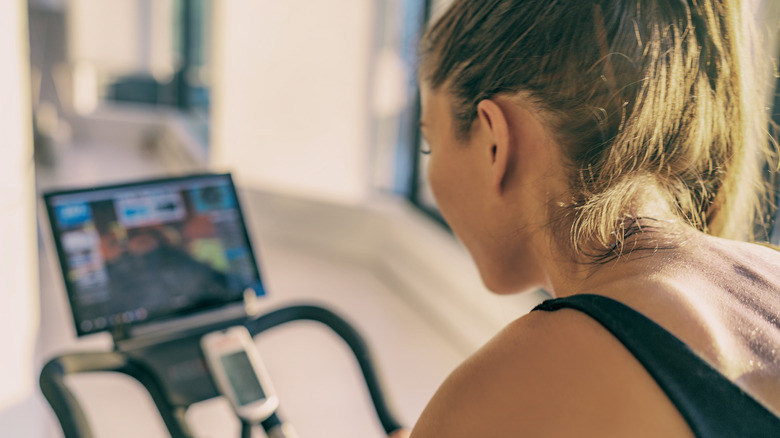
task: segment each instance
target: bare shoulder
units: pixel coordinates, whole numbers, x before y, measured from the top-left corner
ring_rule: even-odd
[[[421,416],[412,433],[412,438],[451,437],[586,436],[692,436],[682,417],[644,369],[623,346],[596,322],[584,315],[569,309],[553,312],[533,312],[512,323],[452,373],[439,389]]]

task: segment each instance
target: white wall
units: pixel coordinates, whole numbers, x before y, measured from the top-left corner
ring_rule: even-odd
[[[0,2],[0,75],[0,149],[2,153],[0,165],[0,412],[31,396],[37,378],[33,374],[33,354],[39,319],[35,201],[30,98],[29,63],[26,5],[25,0],[8,0]]]
[[[112,74],[151,73],[162,75],[173,74],[174,50],[174,9],[172,0],[67,0],[68,59],[73,63],[88,62]]]
[[[370,186],[369,112],[368,85],[374,2],[363,0],[335,0],[323,1],[301,0],[232,0],[214,2],[212,29],[212,89],[211,138],[212,164],[220,169],[233,171],[242,183],[280,192],[350,202],[365,198]]]

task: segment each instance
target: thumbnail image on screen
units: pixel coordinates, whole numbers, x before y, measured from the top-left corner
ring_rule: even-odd
[[[264,294],[231,179],[228,175],[203,175],[183,179],[159,181],[84,191],[45,195],[79,335],[105,330],[118,325],[138,323],[215,307],[241,300],[245,289],[252,286],[258,294]]]

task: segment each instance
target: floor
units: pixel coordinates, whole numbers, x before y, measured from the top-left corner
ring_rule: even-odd
[[[372,346],[391,399],[403,424],[412,425],[439,384],[466,354],[432,325],[368,268],[357,263],[297,244],[291,245],[282,238],[268,234],[253,237],[270,295],[264,304],[270,309],[287,303],[311,301],[327,306],[354,324]],[[281,399],[280,413],[294,425],[301,437],[383,437],[354,360],[340,340],[317,324],[301,323],[273,330],[256,339]],[[107,374],[71,377],[69,382],[84,407],[97,437],[164,437],[169,435],[149,398],[138,384],[125,376]],[[132,146],[107,146],[103,144],[61,145],[53,151],[49,165],[37,169],[39,192],[53,188],[81,186],[165,174],[166,169],[151,156]],[[77,350],[104,350],[112,348],[110,337],[99,334],[79,339],[75,337],[61,276],[48,234],[41,232],[40,260],[41,278],[41,323],[38,351],[39,366],[58,353]],[[238,424],[224,399],[213,399],[191,407],[187,417],[198,437],[226,437],[239,435]],[[54,415],[40,396],[27,405],[26,415],[47,418],[43,426],[39,424],[17,436],[61,437]]]

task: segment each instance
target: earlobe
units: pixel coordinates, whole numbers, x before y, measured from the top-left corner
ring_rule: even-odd
[[[506,180],[510,172],[510,159],[513,154],[507,116],[503,108],[496,101],[489,99],[485,99],[479,103],[477,109],[484,136],[482,141],[490,145],[491,169],[490,168],[491,180],[491,185],[495,193],[500,195],[504,192]]]

